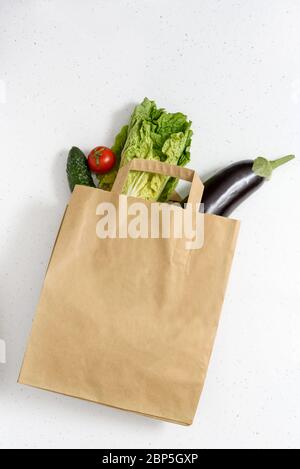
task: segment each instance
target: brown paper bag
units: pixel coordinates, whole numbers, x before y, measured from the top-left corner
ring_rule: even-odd
[[[183,239],[99,239],[95,232],[99,217],[95,214],[99,203],[110,202],[119,207],[119,196],[130,169],[168,175],[193,182],[189,202],[198,203],[202,197],[203,185],[193,171],[152,161],[133,160],[132,164],[121,170],[112,193],[77,185],[67,209],[51,259],[19,380],[20,383],[172,422],[187,425],[192,424],[204,383],[213,346],[237,238],[239,223],[233,220],[205,214],[205,239],[203,249],[187,251]],[[139,199],[126,198],[129,206]],[[151,202],[143,202],[150,208]]]

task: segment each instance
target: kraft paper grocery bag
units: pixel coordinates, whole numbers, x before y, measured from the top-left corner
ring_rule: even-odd
[[[192,182],[190,201],[193,207],[201,200],[203,185],[194,171],[157,162],[136,159],[120,171],[112,193],[82,186],[77,186],[70,200],[50,262],[19,379],[20,383],[172,422],[187,425],[192,424],[203,387],[218,325],[227,282],[235,249],[239,225],[238,221],[205,214],[204,246],[200,249],[186,250],[185,240],[171,239],[99,239],[96,230],[98,219],[97,208],[102,202],[113,203],[119,215],[121,193],[129,170],[146,171],[184,179]],[[142,199],[125,198],[129,206]],[[146,207],[151,208],[151,202],[145,202]]]

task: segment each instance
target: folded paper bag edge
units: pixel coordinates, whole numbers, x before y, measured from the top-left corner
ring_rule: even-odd
[[[133,414],[138,416],[156,420],[163,423],[163,422],[172,424],[176,425],[176,424],[184,427],[188,427],[193,424],[193,420],[188,418],[180,420],[170,419],[160,416],[152,414],[142,413],[144,412],[135,411],[131,409],[110,404],[104,402],[100,402],[90,399],[65,393],[29,383],[22,379],[21,372],[18,381],[18,385],[24,385],[36,389],[49,392],[53,394],[56,394],[87,402],[93,403],[93,404],[102,406],[122,412]]]

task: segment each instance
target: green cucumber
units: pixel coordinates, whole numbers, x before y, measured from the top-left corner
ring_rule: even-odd
[[[95,187],[90,169],[89,170],[87,159],[83,152],[77,147],[73,147],[69,153],[67,164],[67,173],[70,189],[72,193],[76,185],[82,185],[91,187]]]

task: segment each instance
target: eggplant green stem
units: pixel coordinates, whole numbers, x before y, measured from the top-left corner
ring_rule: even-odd
[[[272,161],[270,161],[273,171],[274,170],[283,165],[294,159],[295,159],[295,155],[289,155]]]
[[[253,167],[253,172],[258,176],[270,180],[274,169],[287,163],[295,158],[295,156],[293,155],[289,155],[272,161],[262,157],[257,158],[254,162]]]

